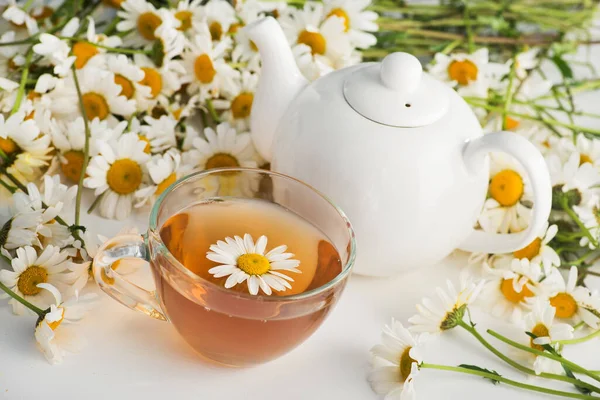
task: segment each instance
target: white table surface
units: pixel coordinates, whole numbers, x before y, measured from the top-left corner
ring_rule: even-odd
[[[303,344],[288,354],[267,364],[249,369],[226,369],[205,364],[193,353],[170,325],[129,310],[102,293],[94,312],[79,326],[88,343],[81,353],[67,356],[62,365],[50,366],[36,348],[33,337],[34,318],[13,316],[5,301],[0,304],[0,399],[171,399],[255,399],[259,400],[328,399],[360,400],[377,398],[366,381],[369,348],[379,342],[381,326],[394,317],[404,322],[415,313],[415,304],[449,277],[455,279],[467,260],[464,254],[456,254],[440,264],[392,279],[380,279],[352,276],[345,292],[337,306],[319,330]],[[487,380],[460,374],[425,370],[414,383],[420,400],[456,399],[469,400],[541,399],[549,397],[515,390],[503,385],[494,386]],[[462,363],[473,364],[496,370],[506,376],[543,385],[545,380],[527,378],[513,371],[487,353],[478,343],[464,332],[456,330],[448,332],[432,343],[424,358],[426,362],[453,365]],[[566,355],[591,369],[600,369],[600,360],[597,356],[600,344],[597,340],[567,350]],[[83,222],[103,235],[114,235],[124,224],[87,215]],[[600,97],[597,93],[581,96],[579,102],[585,109],[597,111]],[[492,327],[502,331],[507,330],[479,313],[475,313],[480,328]],[[600,68],[600,48],[592,48],[592,62]],[[133,224],[144,230],[146,224],[140,215]],[[567,386],[550,386],[567,390]]]

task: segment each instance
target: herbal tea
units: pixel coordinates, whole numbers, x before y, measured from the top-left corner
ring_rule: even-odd
[[[168,316],[188,342],[203,355],[211,359],[229,360],[228,364],[240,365],[259,363],[285,353],[313,332],[328,312],[337,294],[332,289],[323,293],[321,305],[316,307],[314,303],[299,315],[286,315],[286,301],[268,301],[272,298],[297,294],[320,287],[336,277],[343,268],[338,252],[323,233],[304,219],[282,207],[264,200],[248,199],[234,199],[198,203],[169,218],[160,231],[160,237],[173,256],[190,271],[208,281],[220,286],[224,290],[206,290],[207,283],[200,281],[197,286],[182,288],[164,277],[159,268],[154,269],[157,288]],[[258,282],[254,288],[261,297],[239,297],[240,293],[250,294],[251,280]],[[238,248],[245,248],[247,243],[250,247],[245,256]],[[206,256],[209,252],[217,255],[210,257],[219,261],[212,261]],[[249,245],[244,235],[249,235],[253,240]],[[220,266],[235,263],[237,268]],[[242,281],[238,278],[245,274],[247,279]],[[303,300],[288,300],[291,304]],[[266,297],[265,290],[273,292]]]

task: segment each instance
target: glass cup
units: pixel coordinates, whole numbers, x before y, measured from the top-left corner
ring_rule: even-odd
[[[103,291],[126,306],[160,320],[171,322],[179,333],[202,358],[227,366],[249,366],[263,363],[283,355],[307,339],[321,324],[338,300],[345,286],[355,258],[355,237],[350,223],[344,213],[325,197],[307,184],[281,174],[264,170],[243,168],[223,168],[195,173],[181,179],[164,191],[153,206],[150,216],[148,233],[141,235],[120,235],[106,242],[99,250],[93,262],[94,278]],[[180,263],[169,251],[161,239],[160,229],[169,218],[194,203],[231,198],[263,199],[288,209],[323,232],[338,253],[342,264],[341,272],[323,285],[299,294],[284,296],[252,295],[226,289],[195,274]],[[150,263],[156,289],[148,291],[127,280],[116,268],[122,263],[137,262],[142,259]]]

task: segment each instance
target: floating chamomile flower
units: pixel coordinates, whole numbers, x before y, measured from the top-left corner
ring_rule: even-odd
[[[439,298],[434,301],[424,297],[422,304],[417,304],[416,308],[419,313],[408,320],[412,325],[409,329],[414,332],[418,332],[439,333],[454,328],[462,321],[468,305],[475,301],[484,284],[483,280],[475,282],[463,273],[460,278],[460,286],[458,292],[450,280],[447,281],[447,291],[441,288],[436,288],[436,293]]]
[[[378,26],[376,22],[378,15],[375,11],[367,11],[366,8],[371,4],[371,0],[324,0],[324,12],[327,17],[332,16],[341,17],[344,21],[345,32],[350,36],[351,43],[358,48],[367,48],[376,44],[376,37],[368,32],[374,32],[378,30]]]
[[[215,278],[228,277],[223,286],[228,289],[247,281],[248,290],[251,295],[257,295],[260,289],[265,295],[272,295],[272,289],[280,292],[291,288],[290,282],[295,280],[282,272],[283,271],[302,273],[298,268],[300,262],[291,258],[295,255],[286,252],[287,246],[281,245],[265,253],[268,240],[266,236],[261,236],[255,243],[251,235],[245,234],[242,240],[240,236],[229,237],[210,246],[211,251],[207,252],[207,259],[219,264],[208,271]]]
[[[66,251],[62,251],[57,247],[48,244],[39,255],[34,248],[30,246],[23,247],[16,250],[16,257],[11,260],[12,270],[0,270],[0,281],[15,293],[31,303],[43,309],[47,308],[52,302],[52,296],[38,287],[37,285],[41,283],[49,283],[61,290],[65,290],[67,286],[67,281],[64,272],[67,268],[68,262],[68,255]],[[10,299],[9,303],[12,307],[14,313],[20,315],[31,314],[30,310],[14,299]]]
[[[543,346],[548,345],[556,347],[552,342],[563,340],[567,340],[573,338],[573,327],[567,324],[555,322],[555,308],[545,301],[536,301],[533,306],[531,311],[520,324],[523,328],[524,332],[528,332],[536,336],[536,338],[528,336],[523,338],[531,348],[540,351],[545,351]],[[562,374],[564,371],[560,363],[556,361],[524,351],[514,351],[514,357],[530,362],[538,376],[542,372]]]
[[[249,133],[239,133],[227,123],[221,123],[216,127],[216,131],[209,127],[204,129],[205,139],[198,137],[193,140],[193,149],[187,152],[184,159],[185,163],[189,163],[203,170],[216,168],[231,167],[238,167],[257,168],[257,162],[255,161],[256,155]]]
[[[235,80],[235,90],[229,91],[223,93],[225,100],[214,100],[214,107],[219,110],[225,110],[222,115],[222,119],[227,121],[239,131],[247,131],[249,128],[249,119],[252,107],[255,92],[258,85],[258,75],[247,71],[243,71],[238,79]]]
[[[117,140],[110,143],[99,143],[100,154],[92,158],[87,170],[88,177],[84,179],[84,185],[89,188],[95,189],[95,196],[103,195],[99,205],[100,214],[105,217],[121,220],[126,218],[132,212],[134,193],[143,187],[143,166],[151,157],[145,152],[146,142],[142,141],[135,133],[127,133],[120,136]]]
[[[492,154],[490,168],[489,198],[485,201],[482,212],[479,217],[478,222],[485,231],[497,233],[519,232],[528,226],[531,214],[531,210],[522,203],[532,201],[532,196],[529,183],[521,166],[511,158],[502,154]]]
[[[164,153],[155,155],[145,166],[152,182],[145,188],[138,190],[135,195],[137,201],[134,207],[140,207],[149,202],[151,203],[179,178],[184,175],[184,172],[187,168],[181,165],[181,156],[176,149],[171,149]]]
[[[233,91],[235,87],[234,79],[240,74],[235,70],[226,62],[224,58],[232,43],[231,39],[227,37],[220,41],[213,43],[207,29],[204,32],[196,35],[191,39],[186,50],[183,54],[183,63],[186,73],[182,78],[185,82],[189,83],[188,93],[193,94],[198,94],[197,100],[202,102],[210,98],[218,97],[221,91]]]
[[[413,381],[418,372],[418,364],[423,361],[421,353],[424,344],[427,340],[427,334],[414,336],[399,322],[392,319],[391,324],[384,326],[381,337],[382,344],[378,344],[371,349],[372,359],[372,367],[368,377],[369,383],[377,394],[384,395],[386,399],[409,400],[415,400]]]
[[[36,322],[35,333],[34,335],[38,346],[50,364],[57,364],[61,362],[66,352],[74,353],[80,350],[83,346],[83,342],[77,333],[74,325],[82,319],[92,307],[92,303],[96,299],[97,295],[92,293],[81,296],[75,296],[63,303],[61,293],[53,285],[45,283],[41,283],[37,285],[39,290],[43,290],[54,296],[54,303],[50,305],[49,311],[41,318]]]

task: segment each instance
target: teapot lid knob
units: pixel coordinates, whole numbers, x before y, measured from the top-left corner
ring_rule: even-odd
[[[415,92],[419,87],[423,71],[422,66],[418,59],[409,53],[397,52],[388,55],[382,60],[380,72],[380,76],[383,83],[388,88],[408,94]]]
[[[354,67],[352,72],[347,75],[342,88],[344,97],[349,106],[364,117],[372,121],[389,126],[406,128],[430,125],[441,119],[448,112],[453,93],[453,89],[424,72],[420,61],[415,57],[407,53],[398,52],[387,55],[380,63],[369,63]]]

